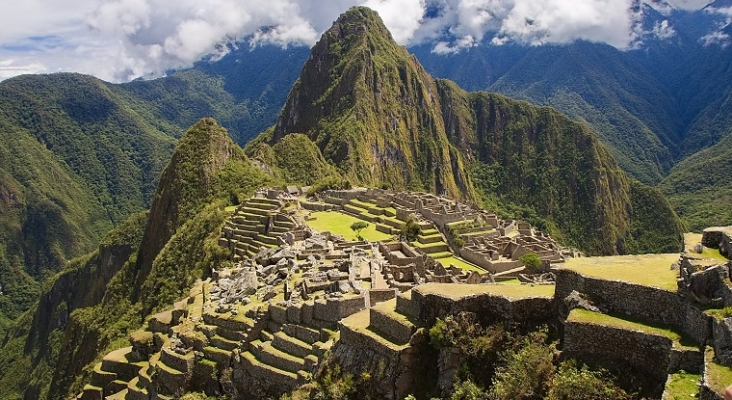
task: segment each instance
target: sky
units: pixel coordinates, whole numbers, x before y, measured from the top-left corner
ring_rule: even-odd
[[[270,42],[282,46],[304,45],[311,46],[342,12],[355,5],[369,6],[379,13],[397,42],[404,45],[430,43],[436,53],[446,54],[458,52],[482,42],[487,36],[495,46],[511,42],[532,45],[565,43],[580,39],[607,43],[620,49],[630,48],[645,36],[671,37],[674,27],[661,23],[646,32],[639,28],[640,16],[632,11],[631,0],[265,0],[22,0],[4,6],[0,18],[0,80],[26,73],[78,72],[93,75],[110,82],[125,82],[139,77],[152,78],[164,75],[167,71],[189,67],[204,56],[218,54],[227,42],[248,40],[250,47]],[[706,4],[706,0],[670,0],[674,7],[698,10]]]

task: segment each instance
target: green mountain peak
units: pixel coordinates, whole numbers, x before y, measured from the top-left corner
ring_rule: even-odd
[[[474,199],[475,195],[458,152],[450,143],[445,134],[437,91],[434,81],[405,49],[394,42],[386,27],[376,13],[364,7],[356,7],[341,16],[313,48],[311,54],[290,94],[273,132],[270,144],[274,144],[290,133],[302,133],[316,143],[326,160],[334,164],[342,174],[354,183],[368,186],[385,185],[396,188],[407,188],[447,194],[457,198]]]

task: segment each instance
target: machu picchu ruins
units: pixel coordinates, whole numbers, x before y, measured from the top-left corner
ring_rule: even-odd
[[[732,303],[730,264],[721,255],[729,251],[730,230],[710,228],[699,239],[699,246],[680,255],[613,257],[619,269],[654,263],[659,272],[652,283],[594,275],[582,264],[592,261],[573,249],[562,246],[524,221],[504,220],[492,212],[434,195],[373,189],[328,190],[309,197],[300,187],[286,190],[263,189],[234,209],[221,232],[218,245],[230,251],[232,259],[204,281],[198,281],[173,309],[151,316],[145,328],[130,334],[130,345],[108,354],[96,366],[79,399],[173,399],[189,391],[247,399],[275,398],[311,380],[328,360],[347,370],[373,372],[381,399],[404,399],[419,379],[420,349],[427,342],[427,331],[438,318],[467,313],[480,322],[522,326],[549,325],[561,333],[561,357],[572,357],[590,364],[632,371],[648,398],[667,398],[667,381],[680,372],[701,376],[701,399],[720,399],[720,386],[711,370],[732,368],[732,321],[719,314]],[[349,227],[339,226],[339,233],[313,229],[310,223],[336,215],[366,222],[387,239],[372,241],[363,238],[345,239]],[[440,360],[439,388],[450,389],[460,358]],[[528,270],[520,259],[531,252],[541,259],[539,270]],[[403,235],[407,223],[420,227],[412,241]],[[698,254],[705,248],[714,250],[721,258],[713,261]]]

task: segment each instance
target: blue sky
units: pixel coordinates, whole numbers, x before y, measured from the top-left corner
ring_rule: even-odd
[[[405,45],[426,42],[433,43],[435,52],[452,53],[477,44],[490,32],[496,45],[512,42],[534,45],[569,42],[578,39],[605,42],[619,48],[629,48],[645,33],[638,31],[638,15],[632,12],[631,0],[298,0],[199,0],[23,0],[4,7],[0,23],[0,80],[24,73],[47,73],[65,71],[87,73],[108,81],[121,82],[141,77],[150,78],[162,75],[165,71],[187,67],[204,56],[210,54],[223,42],[251,38],[252,44],[271,43],[282,45],[312,45],[337,16],[353,5],[366,5],[378,11],[398,42]],[[706,4],[704,0],[673,0],[676,7],[697,9]],[[262,26],[275,26],[264,33],[257,29]],[[664,9],[664,5],[656,4],[657,9]]]

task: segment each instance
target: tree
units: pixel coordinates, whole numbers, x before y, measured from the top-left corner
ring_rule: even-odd
[[[358,241],[359,240],[363,240],[363,239],[360,234],[361,231],[369,226],[369,224],[363,221],[358,221],[351,224],[350,229],[351,229],[356,233]]]
[[[413,216],[409,216],[407,220],[401,229],[401,234],[403,238],[410,242],[416,240],[420,233],[421,229],[418,223]]]
[[[534,272],[541,266],[542,262],[538,255],[535,253],[527,253],[520,257],[519,259],[524,265],[529,272]]]

